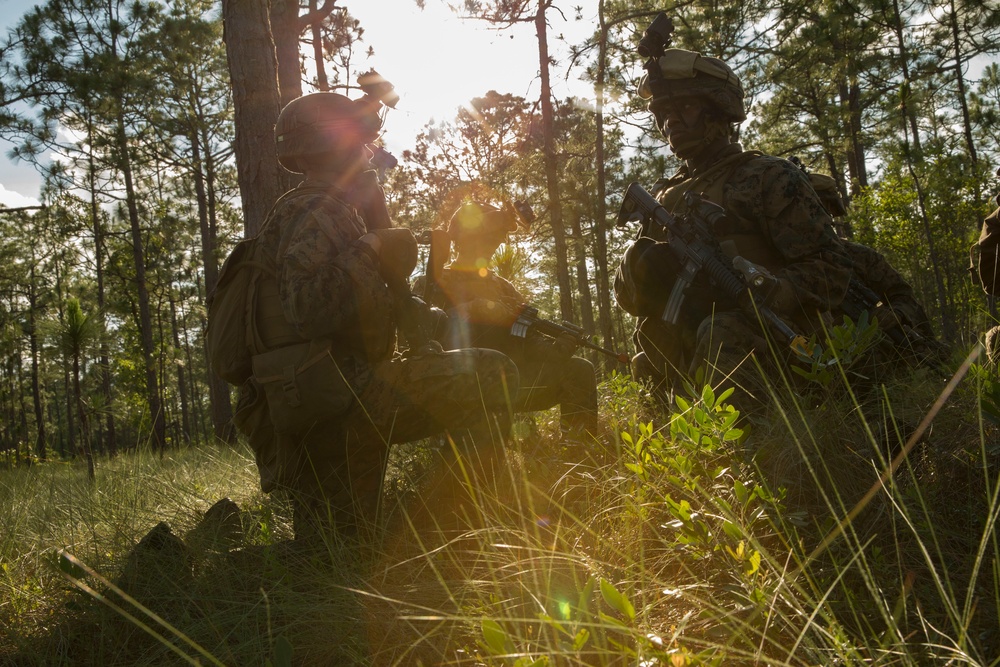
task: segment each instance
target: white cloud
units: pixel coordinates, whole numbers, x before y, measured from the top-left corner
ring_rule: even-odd
[[[8,208],[13,208],[25,206],[37,206],[40,202],[35,198],[23,195],[15,191],[7,190],[1,182],[0,184],[0,204]]]

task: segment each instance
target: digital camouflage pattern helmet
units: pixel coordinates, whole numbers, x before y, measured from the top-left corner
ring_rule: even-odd
[[[681,49],[666,49],[658,61],[660,77],[652,77],[647,73],[639,83],[638,94],[649,101],[651,110],[654,105],[673,104],[685,98],[697,98],[705,100],[728,122],[740,123],[747,119],[744,104],[744,91],[739,78],[731,68],[720,59]]]
[[[356,153],[358,148],[375,140],[382,125],[382,120],[377,111],[369,105],[335,93],[319,92],[305,95],[289,102],[280,112],[274,130],[277,156],[280,164],[292,173],[303,173],[310,162],[320,158],[348,157]]]

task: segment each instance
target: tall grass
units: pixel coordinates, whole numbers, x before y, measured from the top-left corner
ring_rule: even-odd
[[[547,413],[508,446],[500,480],[436,480],[433,450],[448,443],[418,443],[395,450],[380,523],[353,540],[332,536],[324,548],[302,549],[290,540],[290,512],[284,500],[259,494],[252,455],[240,449],[201,448],[176,451],[162,459],[143,453],[100,462],[92,485],[81,465],[49,463],[0,473],[0,664],[49,665],[271,664],[276,665],[637,665],[1000,664],[1000,561],[996,525],[1000,507],[997,426],[978,416],[988,372],[953,383],[920,369],[872,383],[848,372],[819,384],[790,379],[773,387],[768,409],[747,419],[709,388],[692,386],[666,407],[623,376],[615,376],[601,386],[604,436],[586,443],[560,442],[556,416]],[[241,524],[234,541],[204,538],[203,512],[225,495],[239,504]],[[186,544],[179,558],[139,559],[138,541],[162,521]]]

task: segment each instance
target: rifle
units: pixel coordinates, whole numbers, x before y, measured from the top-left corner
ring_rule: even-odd
[[[621,227],[632,221],[642,221],[645,230],[650,222],[654,222],[666,231],[669,247],[683,267],[675,282],[662,315],[664,322],[676,323],[688,288],[698,274],[704,272],[712,283],[752,315],[758,314],[778,337],[784,340],[794,352],[809,355],[806,338],[795,332],[775,313],[758,301],[745,283],[744,279],[733,267],[733,263],[721,249],[709,230],[711,224],[726,214],[723,208],[691,192],[684,193],[688,214],[678,218],[671,214],[638,183],[633,182],[627,188],[617,220],[617,226]]]
[[[630,357],[625,353],[619,353],[598,345],[590,340],[588,335],[582,327],[565,321],[561,324],[552,321],[539,318],[537,308],[528,304],[523,304],[517,319],[511,327],[511,335],[521,338],[527,338],[529,331],[533,330],[549,338],[557,338],[564,335],[571,336],[575,344],[600,352],[627,366],[630,362]]]

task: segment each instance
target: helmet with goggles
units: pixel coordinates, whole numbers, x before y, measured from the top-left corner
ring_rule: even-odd
[[[390,83],[373,71],[359,77],[359,84],[366,94],[357,101],[336,93],[322,92],[308,94],[291,101],[279,113],[274,129],[277,158],[282,166],[295,173],[303,173],[309,165],[321,161],[335,160],[355,155],[362,146],[372,143],[377,138],[383,122],[381,111],[383,105],[393,107],[399,99]]]

